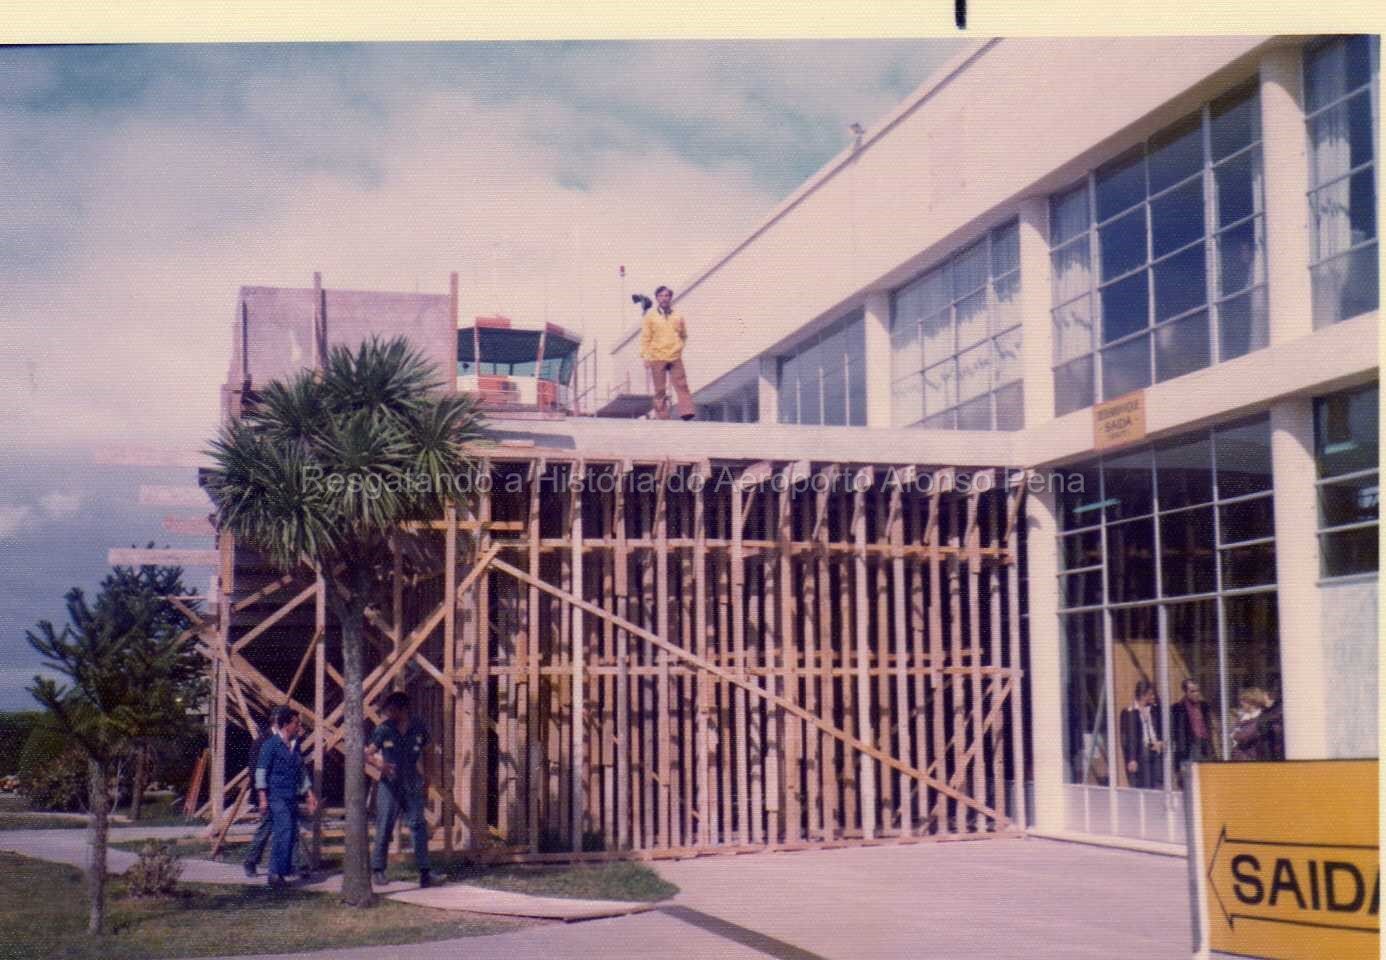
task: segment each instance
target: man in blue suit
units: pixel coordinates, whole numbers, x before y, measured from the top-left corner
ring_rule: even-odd
[[[268,879],[269,886],[284,886],[286,876],[292,871],[293,851],[298,835],[298,804],[301,797],[305,799],[310,815],[316,811],[317,800],[311,791],[307,770],[297,745],[301,729],[298,714],[288,706],[281,706],[272,713],[272,724],[279,734],[270,738],[262,746],[255,773],[255,785],[258,792],[261,815],[270,817],[272,840]]]

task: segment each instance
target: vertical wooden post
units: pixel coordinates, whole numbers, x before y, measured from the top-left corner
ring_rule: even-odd
[[[527,836],[526,841],[531,852],[539,852],[540,826],[540,798],[542,791],[540,704],[540,597],[538,588],[530,584],[526,609],[527,644],[525,662],[527,672],[525,696]],[[537,580],[540,575],[540,494],[545,468],[545,460],[539,459],[533,466],[529,490],[527,528],[529,574]]]
[[[947,657],[947,648],[942,632],[942,606],[947,596],[944,580],[944,564],[940,548],[942,533],[943,485],[952,483],[952,471],[939,471],[932,474],[933,479],[925,539],[928,546],[929,580],[928,620],[929,624],[930,692],[932,715],[934,765],[938,768],[938,779],[946,779],[946,752],[944,708],[944,691],[947,680],[944,668]],[[946,806],[946,797],[937,791],[931,791],[934,795],[931,816],[946,833],[946,825],[941,818]]]
[[[616,815],[616,754],[617,736],[615,726],[615,678],[609,670],[615,662],[615,628],[611,620],[603,620],[600,660],[607,669],[600,680],[601,714],[598,732],[602,778],[601,783],[601,827],[607,848],[613,845],[617,834]],[[598,554],[601,577],[601,602],[604,610],[617,615],[613,596],[615,555],[612,540],[615,527],[614,500],[610,490],[603,490],[601,499],[603,547]]]
[[[572,638],[571,670],[572,674],[571,812],[572,850],[582,851],[585,811],[584,783],[586,771],[586,750],[585,673],[586,655],[583,611],[574,605],[571,610]],[[570,508],[569,513],[573,593],[583,597],[583,531],[582,488],[584,480],[584,468],[581,461],[577,461],[570,476]]]
[[[855,550],[856,642],[857,665],[856,682],[858,729],[857,735],[860,740],[874,747],[871,717],[869,670],[870,647],[869,624],[869,601],[867,593],[866,556],[865,490],[873,481],[872,467],[863,467],[854,475],[853,534]],[[859,756],[862,823],[863,837],[873,839],[876,831],[876,788],[874,762],[870,756],[863,752]]]
[[[731,566],[732,622],[733,651],[737,676],[744,679],[746,674],[745,627],[745,571],[743,539],[743,494],[739,479],[732,485],[730,519],[732,531]],[[747,692],[738,686],[735,692],[735,737],[739,742],[736,760],[736,792],[738,836],[741,844],[748,844],[751,839],[750,829],[748,751],[750,737],[747,724]]]
[[[952,549],[947,559],[949,612],[950,616],[949,642],[951,650],[950,665],[955,669],[952,673],[952,735],[949,739],[949,751],[951,759],[952,782],[961,783],[966,769],[962,762],[967,724],[966,679],[964,672],[962,603],[963,555],[967,532],[967,498],[955,494],[950,503],[950,545]],[[952,802],[953,828],[956,833],[967,833],[968,810],[960,803]]]
[[[868,559],[870,593],[875,599],[876,613],[872,635],[872,648],[875,666],[875,701],[873,711],[877,729],[875,745],[887,754],[892,754],[891,723],[894,713],[891,707],[892,686],[889,665],[891,642],[890,624],[891,608],[888,583],[889,564],[887,555],[879,553]],[[895,795],[896,779],[883,764],[877,778],[879,823],[883,831],[889,833],[896,812]],[[873,538],[879,546],[889,546],[889,496],[884,487],[870,495],[876,506]]]
[[[707,846],[714,841],[714,809],[712,790],[715,779],[709,760],[711,685],[705,673],[700,670],[696,677],[696,739],[695,776],[689,780],[696,794],[698,807],[697,846]],[[707,463],[699,464],[695,475],[699,480],[693,493],[694,579],[694,631],[697,655],[708,660],[708,633],[706,567],[706,483],[709,473]]]
[[[803,644],[799,637],[798,624],[799,597],[802,591],[801,567],[792,555],[793,489],[808,472],[808,463],[797,462],[786,467],[780,500],[777,533],[779,560],[778,584],[780,601],[779,632],[784,674],[782,692],[788,701],[796,706],[800,703],[799,664]],[[784,838],[786,842],[795,842],[803,838],[803,801],[801,771],[802,722],[795,716],[781,712],[784,728],[783,744],[784,818]]]
[[[911,747],[909,715],[909,686],[908,673],[909,655],[907,643],[905,565],[903,554],[904,536],[904,504],[902,498],[902,486],[912,480],[912,471],[903,476],[897,475],[897,482],[891,487],[888,517],[888,532],[891,549],[893,617],[893,628],[896,665],[895,688],[896,700],[895,719],[897,727],[898,749],[896,756],[906,763],[911,763]],[[912,834],[911,802],[912,782],[901,772],[897,777],[897,791],[898,813],[901,833],[907,836]]]
[[[673,822],[672,814],[671,753],[673,746],[670,721],[671,704],[669,659],[667,651],[662,649],[657,653],[658,675],[656,694],[656,724],[659,803],[657,826],[657,844],[663,848],[671,845]],[[669,640],[668,555],[668,497],[669,466],[666,460],[657,472],[655,519],[655,576],[656,632],[662,639]]]
[[[914,676],[914,739],[916,768],[927,773],[929,769],[929,746],[926,721],[927,679],[924,668],[933,669],[932,663],[926,659],[924,648],[926,601],[924,589],[925,560],[909,562],[910,578],[910,631],[914,664],[916,669]],[[925,542],[924,530],[923,501],[920,496],[912,495],[909,500],[912,519],[912,538],[919,546]],[[922,827],[927,830],[928,805],[924,785],[917,782],[914,786],[917,802],[915,808]]]
[[[986,565],[989,606],[988,635],[990,650],[989,663],[992,669],[982,681],[990,692],[990,700],[993,704],[1006,687],[1006,678],[1000,671],[1003,663],[1002,652],[1003,623],[1002,618],[1002,580],[1006,569],[999,554],[1004,533],[1005,470],[998,470],[993,473],[995,480],[993,486],[994,494],[986,498],[991,507],[989,520],[991,556]],[[1004,723],[999,715],[988,730],[987,741],[992,757],[991,779],[993,786],[994,807],[998,812],[997,828],[1002,827],[1002,819],[1014,816],[1008,809],[1004,776],[1004,732],[998,734],[998,728],[1004,729]],[[1012,692],[1018,695],[1018,687]]]
[[[1006,627],[1009,644],[1009,664],[1012,681],[1010,700],[1010,738],[1012,757],[1012,773],[1015,784],[1016,798],[1014,820],[1021,831],[1026,830],[1028,819],[1025,792],[1026,783],[1025,732],[1023,726],[1022,679],[1020,634],[1019,581],[1019,525],[1025,522],[1024,503],[1028,474],[1022,472],[1017,483],[1008,498],[1006,533],[1008,553],[1003,571],[1007,581],[1007,610]]]
[[[630,666],[629,635],[625,630],[619,630],[617,636],[616,720],[617,742],[616,789],[617,845],[620,850],[628,849],[631,841],[631,751],[629,670]],[[628,594],[629,557],[628,553],[625,490],[630,465],[627,460],[621,464],[615,491],[615,522],[616,532],[615,587],[617,612],[623,619],[630,620]]]
[[[732,688],[724,678],[717,686],[718,700],[716,739],[720,763],[720,802],[717,806],[717,825],[713,832],[716,843],[723,843],[730,839],[735,817],[733,759],[736,728],[733,721]],[[716,573],[715,592],[717,607],[716,639],[717,663],[725,669],[736,670],[732,656],[731,631],[730,547],[713,554]],[[714,524],[718,539],[726,543],[730,535],[727,515],[730,498],[721,496],[719,482],[713,496]]]
[[[982,750],[983,741],[982,678],[981,589],[980,518],[981,503],[974,473],[973,482],[966,501],[968,516],[965,548],[968,579],[969,633],[968,637],[971,721],[972,739],[976,746],[972,753],[972,797],[985,803],[985,759]],[[977,831],[985,831],[989,825],[977,811],[968,810],[964,815]],[[968,744],[965,739],[960,745],[960,749],[966,749]]]
[[[446,682],[443,686],[443,756],[445,760],[442,771],[441,793],[446,798],[453,798],[457,750],[456,695],[456,620],[457,520],[455,504],[449,503],[445,506],[444,561],[443,673]],[[453,851],[455,823],[453,803],[445,801],[442,806],[442,818],[444,850],[449,853]],[[401,638],[401,621],[396,619],[396,648]]]
[[[831,573],[828,553],[830,497],[830,490],[838,481],[839,474],[836,464],[828,468],[825,480],[816,494],[816,511],[814,535],[814,559],[816,566],[816,589],[819,605],[819,638],[818,650],[822,697],[822,715],[831,721],[836,714],[835,650],[841,642],[841,631],[834,632],[832,617],[834,596],[831,585]],[[831,841],[837,837],[841,790],[837,769],[838,741],[824,732],[818,738],[823,811],[823,837]]]
[[[312,863],[315,870],[319,869],[321,861],[323,816],[326,804],[323,798],[323,786],[326,731],[324,727],[325,711],[326,583],[319,566],[315,571],[316,592],[315,596],[314,705],[313,793],[319,801],[313,818]],[[451,758],[444,754],[444,766],[451,764]]]

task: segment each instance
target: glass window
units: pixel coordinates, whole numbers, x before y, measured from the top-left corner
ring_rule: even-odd
[[[892,402],[904,406],[892,412],[892,422],[936,429],[1016,430],[1023,426],[1023,395],[1016,381],[1020,376],[1021,316],[1019,312],[1019,224],[1012,222],[996,229],[892,295]],[[1085,256],[1080,272],[1087,270]]]
[[[1190,760],[1283,759],[1283,717],[1279,709],[1280,673],[1272,496],[1260,479],[1269,469],[1268,417],[1262,416],[1080,464],[1062,473],[1057,489],[1060,626],[1062,630],[1067,771],[1070,782],[1147,790],[1182,790],[1182,765]],[[1167,797],[1149,826],[1152,808],[1148,799],[1142,813],[1134,792],[1108,797],[1090,793],[1086,802],[1115,807],[1116,820],[1092,829],[1165,840],[1163,810],[1178,809],[1176,799]],[[1149,721],[1168,750],[1143,750],[1137,690],[1151,694]],[[1237,712],[1243,689],[1259,706]],[[1335,411],[1339,423],[1349,415]]]
[[[1327,578],[1378,571],[1379,471],[1378,449],[1379,391],[1377,384],[1315,399],[1315,446],[1318,477],[1319,531],[1322,575]]]
[[[1066,615],[1060,618],[1064,642],[1065,730],[1067,781],[1076,783],[1106,784],[1109,778],[1110,760],[1107,745],[1107,683],[1101,611]]]
[[[1053,276],[1054,381],[1056,415],[1237,357],[1266,345],[1264,206],[1258,87],[1253,81],[1218,98],[1094,171],[1088,182],[1051,196],[1051,265]],[[1367,270],[1346,280],[1347,258],[1335,267],[1323,265],[1315,296],[1359,302],[1375,293]],[[1100,307],[1101,343],[1084,337],[1093,324],[1093,308]],[[1356,220],[1359,233],[1373,228],[1362,205]],[[1090,351],[1101,351],[1101,364],[1078,362]],[[1169,323],[1152,337],[1141,334]]]
[[[856,311],[807,341],[779,360],[779,421],[785,423],[843,425],[865,423],[866,380],[863,313]],[[910,338],[906,332],[899,337],[908,345]]]
[[[1307,89],[1310,190],[1309,194],[1314,325],[1328,325],[1378,308],[1376,196],[1376,105],[1379,68],[1379,39],[1374,37],[1357,36],[1334,39],[1308,48],[1304,62]]]
[[[1269,419],[1264,416],[1250,421],[1216,429],[1214,433],[1215,458],[1217,473],[1217,490],[1219,499],[1227,499],[1271,490],[1272,486]]]

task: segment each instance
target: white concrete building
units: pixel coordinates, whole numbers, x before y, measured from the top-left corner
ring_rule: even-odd
[[[965,51],[778,206],[756,230],[676,292],[692,333],[684,358],[703,418],[792,424],[1007,432],[1013,465],[1064,472],[1069,493],[1028,498],[1028,687],[1035,824],[1043,830],[1182,843],[1178,761],[1199,726],[1214,756],[1353,757],[1377,755],[1377,489],[1379,40],[1365,36],[988,40]],[[1129,395],[1143,407],[1144,427],[1119,448],[1096,450],[1094,404]],[[1270,692],[1284,741],[1237,742],[1276,723],[1238,722],[1239,699],[1248,687]],[[1121,746],[1137,682],[1155,685],[1154,731],[1134,726],[1134,746]],[[643,382],[634,329],[612,350],[616,376]],[[1212,709],[1204,723],[1181,701],[1183,680],[1196,681]],[[1172,748],[1138,759],[1143,734]]]

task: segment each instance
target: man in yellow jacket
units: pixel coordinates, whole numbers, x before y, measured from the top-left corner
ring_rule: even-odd
[[[675,390],[677,407],[681,420],[694,420],[695,411],[682,358],[682,352],[687,339],[686,323],[683,317],[671,308],[673,292],[668,286],[660,286],[655,292],[656,306],[645,313],[643,317],[640,352],[651,373],[653,383],[655,416],[659,419],[669,419],[669,411],[666,389],[670,379]]]

